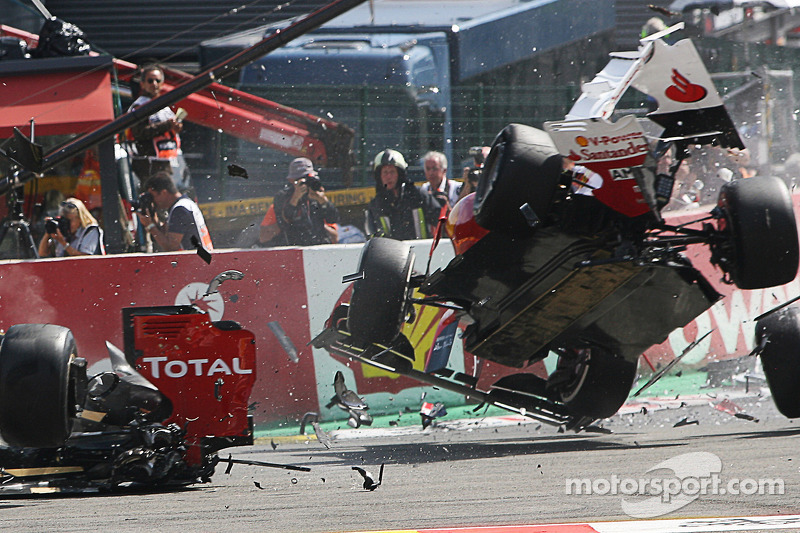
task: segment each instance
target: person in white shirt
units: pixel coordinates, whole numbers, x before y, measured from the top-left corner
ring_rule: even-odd
[[[435,151],[429,151],[423,158],[423,165],[426,181],[421,187],[422,192],[433,195],[442,207],[446,203],[450,209],[458,202],[461,185],[457,182],[447,178],[447,170],[448,166],[446,157],[443,153]]]

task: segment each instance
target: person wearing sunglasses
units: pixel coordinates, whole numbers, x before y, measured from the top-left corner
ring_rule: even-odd
[[[45,226],[46,230],[40,242],[38,251],[40,257],[56,257],[94,255],[105,255],[105,250],[103,242],[103,232],[98,223],[85,206],[81,200],[74,198],[69,198],[60,203],[59,216],[55,218],[47,219]]]
[[[182,121],[171,108],[166,107],[147,117],[147,121],[140,122],[130,128],[126,133],[128,140],[133,142],[132,169],[142,183],[157,172],[162,171],[169,173],[180,187],[187,179],[183,176],[175,176],[177,170],[180,166],[178,159],[180,153],[181,143],[179,134],[182,130]],[[150,64],[143,67],[140,76],[140,96],[134,101],[128,111],[131,112],[161,95],[165,80],[163,67],[156,64]]]
[[[180,193],[168,174],[163,172],[158,172],[145,183],[144,188],[152,197],[157,212],[150,214],[137,212],[140,223],[156,242],[162,251],[170,251],[191,250],[201,246],[207,251],[213,250],[213,246],[209,232],[202,213],[196,203],[187,196]],[[159,213],[167,213],[166,220],[161,220]]]

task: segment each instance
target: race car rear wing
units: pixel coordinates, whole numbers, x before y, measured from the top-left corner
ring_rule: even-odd
[[[593,119],[609,120],[622,95],[632,86],[655,100],[658,106],[656,110],[648,114],[647,118],[665,128],[660,140],[673,141],[679,144],[713,144],[728,148],[745,149],[744,145],[714,86],[710,76],[692,42],[686,38],[670,46],[661,38],[683,27],[679,24],[644,39],[638,51],[612,53],[610,62],[589,82],[582,85],[582,93],[566,116],[567,121]]]

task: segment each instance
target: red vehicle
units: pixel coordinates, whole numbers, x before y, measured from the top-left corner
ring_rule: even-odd
[[[615,413],[630,394],[640,354],[664,341],[672,330],[685,326],[722,297],[682,253],[691,245],[705,245],[727,281],[744,290],[781,285],[794,279],[798,269],[798,233],[789,190],[781,180],[768,177],[734,180],[722,187],[715,209],[694,223],[671,227],[660,214],[672,197],[676,173],[690,146],[712,144],[728,150],[745,148],[692,43],[686,39],[670,46],[654,35],[635,52],[617,54],[585,89],[565,120],[545,124],[545,131],[519,124],[509,125],[495,138],[475,194],[465,198],[450,212],[446,226],[457,254],[447,267],[432,273],[412,273],[414,257],[407,243],[375,237],[364,246],[357,273],[344,278],[354,282],[351,301],[336,308],[323,331],[313,342],[334,354],[386,369],[548,422],[578,429]],[[448,308],[422,372],[411,367],[415,352],[400,330],[404,321],[415,321],[413,303]],[[463,348],[478,358],[522,370],[504,377],[486,390],[476,389],[477,375],[465,375],[447,367],[449,352],[459,321],[463,327]],[[655,138],[646,136],[640,122],[630,115],[611,123],[609,118],[621,96],[631,85],[658,101],[658,108],[646,117],[663,130]],[[545,378],[523,370],[553,353],[558,356],[557,368]],[[672,146],[676,157],[668,173],[657,173],[656,161]]]
[[[219,460],[215,453],[223,448],[253,444],[253,424],[248,412],[249,396],[256,377],[254,335],[232,322],[211,322],[206,314],[191,306],[123,308],[124,351],[107,343],[113,370],[87,378],[85,360],[79,357],[71,331],[58,325],[21,324],[10,327],[0,341],[0,434],[9,447],[0,447],[0,493],[53,492],[79,492],[107,490],[131,484],[152,485],[183,485],[208,480]]]
[[[0,438],[0,494],[92,492],[130,486],[154,486],[185,485],[208,480],[220,460],[307,471],[304,467],[219,458],[215,452],[223,448],[253,444],[253,424],[248,412],[250,394],[256,378],[254,335],[231,321],[212,322],[208,314],[193,306],[122,308],[124,350],[107,343],[113,369],[88,378],[85,360],[80,357],[71,330],[54,324],[15,324],[0,337]],[[18,166],[18,170],[0,181],[0,196],[36,178],[39,174],[144,119],[154,111],[187,98],[271,50],[341,14],[364,0],[337,0],[191,79],[171,73],[176,86],[172,91],[49,153],[19,132],[0,154]],[[228,270],[215,278],[207,289],[210,294],[224,279],[241,279],[242,272]],[[238,94],[255,112],[265,104]],[[333,157],[325,150],[315,152],[314,158]],[[309,118],[293,116],[306,124]],[[253,134],[246,127],[239,134]],[[193,100],[202,103],[202,95]]]

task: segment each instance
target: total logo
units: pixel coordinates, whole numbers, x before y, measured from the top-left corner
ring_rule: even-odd
[[[141,359],[142,363],[151,365],[151,375],[155,380],[161,377],[162,369],[165,377],[174,378],[181,378],[187,375],[191,371],[193,376],[213,376],[217,374],[226,375],[232,375],[234,374],[245,375],[253,373],[253,369],[245,369],[241,368],[241,362],[239,358],[233,358],[230,366],[223,358],[218,358],[212,362],[208,359],[191,359],[186,361],[178,360],[168,360],[168,358],[163,356],[156,357],[144,357]]]

